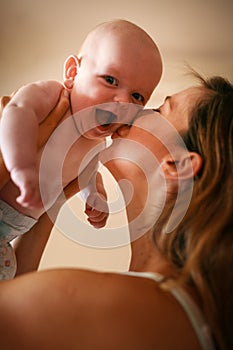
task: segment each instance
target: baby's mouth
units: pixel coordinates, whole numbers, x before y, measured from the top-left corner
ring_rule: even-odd
[[[117,120],[117,116],[113,113],[110,111],[105,110],[96,108],[96,120],[99,126],[106,128]]]

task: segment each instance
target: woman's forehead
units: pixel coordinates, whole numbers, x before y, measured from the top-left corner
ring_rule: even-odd
[[[190,87],[175,94],[171,96],[165,101],[164,105],[161,109],[161,113],[171,122],[176,129],[180,132],[187,130],[189,123],[191,117],[192,111],[199,102],[203,97],[206,90],[205,88],[198,86],[194,87]]]
[[[195,105],[198,101],[203,95],[205,90],[205,88],[198,86],[194,86],[196,87],[190,87],[183,90],[171,96],[172,101],[173,100],[176,107],[181,107],[186,105],[187,106],[194,107]]]

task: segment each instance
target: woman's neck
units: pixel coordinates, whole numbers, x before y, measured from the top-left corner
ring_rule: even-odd
[[[160,273],[167,276],[174,276],[175,272],[170,263],[166,259],[159,251],[154,242],[152,238],[152,233],[150,229],[148,232],[141,237],[131,243],[131,258],[129,268],[130,271],[151,272],[155,272]]]

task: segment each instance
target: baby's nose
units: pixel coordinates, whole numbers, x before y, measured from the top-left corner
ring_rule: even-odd
[[[122,91],[123,92],[119,92],[114,96],[113,101],[115,102],[128,103],[132,102],[131,96],[126,92]]]

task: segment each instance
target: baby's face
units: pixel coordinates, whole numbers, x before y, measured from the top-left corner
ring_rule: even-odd
[[[80,62],[74,82],[74,86],[71,93],[71,98],[72,112],[74,113],[91,106],[98,105],[103,103],[114,102],[132,104],[143,106],[146,104],[150,97],[161,76],[161,60],[159,55],[146,45],[146,47],[141,43],[140,48],[138,43],[130,42],[106,35],[107,36],[98,41],[94,41],[80,57]],[[106,129],[111,126],[105,125]],[[132,122],[128,119],[127,123]],[[127,121],[123,120],[122,123]],[[117,122],[120,122],[118,118]]]
[[[84,136],[89,139],[102,138],[113,135],[122,125],[127,125],[133,121],[142,111],[142,106],[136,104],[128,103],[117,103],[111,102],[109,103],[105,103],[98,105],[92,106],[88,108],[83,109],[77,113],[73,114],[73,119],[80,134]]]

